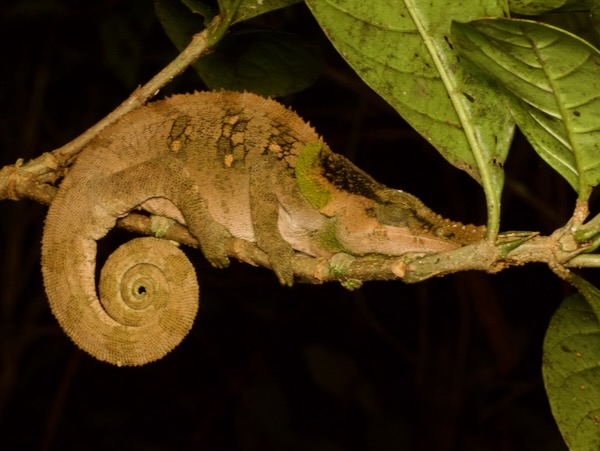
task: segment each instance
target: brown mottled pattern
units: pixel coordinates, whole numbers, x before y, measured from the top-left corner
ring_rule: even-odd
[[[291,143],[287,150],[297,153],[304,144],[318,139],[316,132],[294,113],[276,102],[250,94],[205,92],[188,95],[179,95],[147,105],[129,114],[99,134],[81,153],[62,184],[47,216],[42,245],[42,267],[45,285],[52,311],[65,331],[78,346],[98,359],[119,365],[139,365],[161,358],[181,341],[192,325],[198,303],[198,288],[193,268],[181,251],[168,242],[155,239],[135,240],[113,253],[102,273],[104,279],[113,281],[98,288],[102,296],[98,296],[95,285],[96,242],[113,227],[117,218],[152,198],[162,215],[185,218],[190,230],[200,241],[204,254],[215,266],[225,266],[228,262],[224,247],[224,237],[232,235],[249,239],[254,239],[249,209],[249,173],[244,168],[246,161],[260,160],[264,150],[272,144],[270,130],[277,137],[283,133]],[[124,278],[143,278],[145,303],[153,299],[145,308],[134,308],[122,299],[136,295],[134,290]],[[289,271],[283,277],[290,282],[293,276]],[[125,261],[134,269],[122,270]],[[279,249],[287,249],[289,245],[280,242]],[[173,204],[181,211],[173,211]]]
[[[61,326],[77,345],[100,360],[119,365],[139,365],[162,357],[181,341],[191,327],[197,308],[198,290],[194,270],[180,250],[168,242],[152,238],[137,239],[115,251],[102,271],[100,297],[95,287],[96,243],[114,226],[118,218],[139,207],[151,213],[184,222],[209,262],[217,267],[227,266],[226,238],[233,237],[254,242],[268,256],[272,268],[282,284],[291,285],[294,280],[292,261],[296,252],[326,259],[342,251],[354,255],[376,254],[399,255],[409,252],[441,252],[481,239],[483,229],[448,221],[437,215],[410,194],[384,187],[343,157],[330,151],[314,130],[295,113],[276,102],[247,93],[209,92],[171,97],[135,110],[101,132],[81,153],[61,185],[47,215],[42,244],[42,271],[51,309]],[[317,157],[296,168],[300,152],[309,159],[316,145],[321,148]]]

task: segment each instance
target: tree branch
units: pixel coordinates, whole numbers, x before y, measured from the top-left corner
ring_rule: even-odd
[[[510,232],[499,235],[499,240],[495,243],[485,240],[453,250],[431,254],[410,253],[400,256],[372,255],[355,257],[346,255],[345,265],[337,265],[338,259],[316,258],[297,254],[293,262],[294,273],[298,281],[315,284],[338,281],[348,288],[358,287],[363,281],[378,280],[401,280],[406,283],[417,283],[433,277],[439,277],[462,271],[475,270],[495,273],[512,266],[521,266],[528,263],[538,262],[547,263],[552,270],[562,278],[569,271],[565,268],[597,266],[600,256],[578,254],[586,249],[585,245],[574,248],[570,245],[572,236],[567,234],[569,227],[565,226],[549,236],[540,236],[534,233],[520,233]],[[229,256],[254,266],[271,267],[268,256],[252,242],[234,238],[229,238],[226,245]],[[151,218],[140,214],[132,213],[118,221],[118,226],[143,235],[152,235]],[[199,249],[198,243],[185,227],[175,223],[161,237]]]
[[[216,16],[208,27],[194,36],[189,44],[175,59],[143,86],[138,88],[118,107],[100,121],[73,140],[61,147],[49,153],[45,153],[35,159],[23,164],[21,159],[13,165],[4,167],[0,171],[0,199],[9,199],[16,200],[26,197],[44,203],[50,203],[53,196],[53,187],[44,187],[43,183],[53,183],[60,178],[75,156],[102,130],[119,119],[126,114],[143,105],[154,96],[167,84],[201,56],[210,50],[209,40],[211,39],[211,33],[218,29],[220,22],[220,17]]]
[[[343,258],[326,259],[297,255],[292,263],[297,280],[314,284],[336,280],[350,288],[359,286],[362,281],[400,279],[408,283],[419,282],[429,278],[467,270],[480,270],[493,273],[508,267],[536,261],[547,263],[560,277],[568,267],[600,266],[600,255],[579,255],[587,247],[577,243],[573,234],[566,226],[549,237],[536,236],[530,233],[522,234],[501,234],[497,243],[485,240],[450,251],[433,254],[407,254],[400,257],[383,255],[355,257],[340,254]],[[22,160],[0,169],[0,199],[13,199],[29,198],[45,204],[50,204],[57,190],[52,184],[59,179],[77,154],[103,129],[131,111],[143,105],[163,87],[200,57],[208,52],[218,36],[223,34],[221,19],[218,15],[206,29],[194,36],[188,46],[168,65],[147,83],[134,91],[122,104],[100,121],[71,142],[24,164]],[[231,237],[227,242],[228,254],[232,257],[256,266],[271,267],[268,256],[253,243]],[[132,213],[118,221],[117,226],[142,234],[152,235],[151,218],[140,214]],[[174,223],[165,233],[164,238],[198,248],[198,243],[185,227]]]

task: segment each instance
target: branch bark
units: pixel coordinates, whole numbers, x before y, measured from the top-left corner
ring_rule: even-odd
[[[55,192],[55,188],[44,184],[56,182],[64,173],[65,169],[70,165],[76,155],[102,130],[119,119],[126,114],[143,105],[160,91],[167,84],[201,56],[210,51],[211,32],[217,29],[220,23],[220,17],[216,16],[206,29],[194,35],[188,46],[168,65],[144,85],[135,90],[127,99],[114,110],[100,121],[73,140],[58,149],[43,154],[37,158],[26,163],[19,159],[14,165],[0,169],[0,199],[18,200],[22,198],[30,198],[42,203],[49,204]]]
[[[319,284],[334,281],[340,282],[348,288],[358,288],[364,281],[379,280],[401,280],[407,283],[418,283],[433,277],[439,277],[462,271],[475,270],[495,273],[512,266],[521,266],[528,263],[537,262],[545,263],[561,278],[570,278],[568,268],[596,266],[600,263],[597,256],[581,254],[587,247],[578,245],[574,247],[573,237],[568,233],[570,226],[565,226],[549,236],[540,236],[535,233],[509,233],[500,234],[497,243],[485,240],[453,250],[432,254],[411,253],[400,256],[372,255],[355,257],[346,255],[341,259],[315,258],[298,254],[293,262],[295,277],[300,282]],[[231,237],[227,242],[228,256],[252,265],[272,268],[267,255],[253,243]],[[152,235],[151,218],[140,214],[132,213],[118,221],[117,226],[144,235]],[[198,243],[185,227],[175,223],[161,237],[199,249]]]
[[[293,262],[294,270],[298,280],[315,284],[336,280],[350,288],[358,286],[365,280],[385,280],[400,279],[408,283],[418,282],[429,278],[467,270],[480,270],[492,273],[497,272],[509,266],[521,265],[535,261],[547,263],[560,276],[564,276],[565,267],[600,266],[600,257],[595,255],[576,255],[586,249],[575,242],[574,235],[564,227],[548,238],[527,234],[523,237],[516,236],[513,241],[518,243],[511,248],[511,235],[507,234],[497,242],[483,241],[451,251],[428,255],[408,254],[400,257],[382,256],[349,257],[329,260],[298,255]],[[103,129],[131,111],[143,105],[173,79],[201,56],[207,53],[223,33],[221,19],[218,15],[206,29],[194,36],[188,46],[169,64],[148,82],[134,91],[126,100],[107,116],[75,139],[61,147],[26,163],[20,160],[13,165],[0,169],[0,199],[18,200],[26,197],[50,205],[57,189],[53,184],[62,176],[77,154]],[[270,268],[269,258],[254,243],[232,238],[227,243],[228,254],[232,257],[253,265]],[[153,235],[150,217],[132,213],[118,221],[117,226],[146,235]],[[168,229],[163,238],[198,248],[198,243],[185,227],[175,224]],[[564,250],[565,237],[570,238],[570,252]]]

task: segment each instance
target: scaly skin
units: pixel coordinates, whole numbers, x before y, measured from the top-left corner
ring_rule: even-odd
[[[199,293],[193,268],[173,244],[153,238],[137,239],[116,251],[103,268],[98,297],[95,285],[96,244],[115,224],[116,220],[137,207],[181,222],[197,239],[204,255],[217,268],[229,264],[224,239],[234,237],[256,243],[269,257],[273,269],[283,284],[291,285],[294,277],[291,262],[296,252],[325,258],[343,252],[355,255],[374,253],[398,255],[408,252],[435,252],[452,249],[481,238],[483,229],[443,220],[412,195],[384,187],[344,158],[331,152],[311,127],[291,111],[276,102],[247,93],[207,92],[172,97],[135,110],[101,132],[82,152],[61,185],[48,213],[42,243],[42,271],[51,308],[59,323],[77,345],[100,360],[119,365],[139,365],[160,358],[181,341],[193,323]]]

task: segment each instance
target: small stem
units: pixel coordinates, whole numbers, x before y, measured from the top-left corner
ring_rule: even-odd
[[[206,29],[194,35],[190,43],[176,58],[144,85],[135,90],[125,101],[109,114],[74,140],[53,152],[60,162],[64,162],[68,164],[69,160],[73,157],[95,136],[103,129],[131,111],[141,106],[158,93],[162,87],[170,82],[201,56],[209,51],[211,38],[210,30],[220,23],[220,18],[218,15]]]
[[[581,225],[577,230],[575,234],[577,240],[582,241],[590,240],[594,237],[599,234],[600,230],[600,213],[586,223]]]
[[[589,208],[587,199],[589,196],[585,198],[579,197],[576,201],[575,209],[573,215],[571,219],[571,223],[576,226],[580,226],[589,214]]]
[[[135,90],[124,102],[100,121],[73,140],[50,153],[45,153],[35,159],[23,164],[19,162],[12,166],[6,166],[0,174],[0,199],[7,198],[16,199],[14,193],[25,194],[21,197],[28,197],[23,189],[8,189],[17,183],[21,180],[16,179],[17,175],[27,173],[31,175],[39,182],[53,182],[62,175],[62,171],[81,150],[102,130],[119,119],[126,114],[141,106],[158,93],[161,89],[200,57],[210,51],[212,46],[219,40],[210,33],[215,32],[218,36],[222,36],[224,31],[220,25],[222,19],[217,15],[212,21],[209,27],[194,35],[190,43],[174,60],[144,85]]]
[[[222,9],[219,17],[220,21],[215,24],[214,20],[208,28],[210,31],[208,39],[209,48],[217,44],[223,37],[229,28],[233,23],[234,17],[239,7],[241,0],[236,0],[235,2],[229,10]]]
[[[600,255],[596,254],[582,254],[573,258],[565,264],[566,267],[575,268],[600,268]]]

